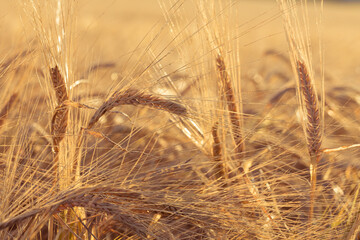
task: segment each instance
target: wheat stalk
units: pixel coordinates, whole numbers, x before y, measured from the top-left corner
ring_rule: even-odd
[[[225,63],[223,58],[221,54],[218,54],[216,60],[216,64],[224,90],[227,106],[229,112],[231,125],[233,134],[232,135],[236,145],[236,152],[240,154],[241,153],[243,154],[245,147],[241,132],[242,123],[240,118],[238,108],[235,99],[235,95],[229,75],[227,72]],[[260,200],[258,190],[256,186],[252,183],[248,175],[244,169],[242,165],[239,169],[244,173],[243,180],[245,181],[246,185],[255,201],[259,206],[263,212],[266,217],[268,218],[271,223],[275,224],[272,218],[264,206],[264,203]],[[214,142],[220,141],[218,139],[214,139]]]
[[[293,0],[277,0],[284,15],[285,28],[293,65],[294,73],[298,75],[298,90],[300,106],[305,117],[303,123],[304,131],[306,138],[307,146],[310,157],[310,180],[311,184],[310,197],[310,202],[309,221],[312,222],[315,198],[316,198],[317,164],[320,159],[321,153],[320,149],[322,140],[322,132],[320,110],[316,90],[311,78],[313,72],[309,72],[309,66],[311,62],[311,53],[309,33],[309,20],[307,14],[307,1],[305,0],[301,2],[303,18],[301,20],[297,14],[296,7],[297,3]]]
[[[219,73],[221,83],[222,83],[224,93],[228,110],[229,110],[230,120],[232,128],[232,134],[236,147],[236,153],[240,153],[244,152],[245,148],[244,142],[242,137],[241,130],[242,125],[238,109],[235,98],[235,94],[233,88],[230,77],[226,69],[225,61],[221,54],[218,54],[216,58],[216,66]]]
[[[320,149],[322,141],[322,134],[320,118],[320,112],[318,104],[318,99],[312,82],[309,76],[308,71],[305,65],[301,60],[297,60],[297,70],[299,78],[299,85],[302,96],[304,103],[304,107],[306,111],[306,126],[305,128],[307,140],[308,151],[310,155],[311,164],[310,167],[311,178],[310,207],[309,217],[310,221],[312,221],[315,198],[316,198],[317,167],[317,164],[320,159],[321,155]]]

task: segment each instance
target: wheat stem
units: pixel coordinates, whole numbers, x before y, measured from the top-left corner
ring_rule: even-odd
[[[304,108],[306,116],[306,132],[308,151],[310,155],[311,164],[310,168],[311,180],[310,207],[309,218],[312,222],[313,215],[314,205],[316,198],[317,167],[317,164],[320,159],[321,155],[320,149],[322,141],[322,137],[319,106],[317,96],[312,82],[309,76],[307,68],[302,61],[298,60],[297,63],[297,69],[299,77],[299,82],[300,90],[304,104]]]

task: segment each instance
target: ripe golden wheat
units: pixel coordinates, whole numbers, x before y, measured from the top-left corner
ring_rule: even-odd
[[[267,12],[246,14],[252,3],[232,1],[161,1],[164,17],[129,53],[128,44],[136,41],[131,21],[116,26],[117,31],[112,31],[113,45],[107,37],[101,37],[111,54],[103,56],[94,36],[108,33],[111,24],[96,18],[96,24],[88,26],[87,6],[68,0],[51,1],[27,0],[19,3],[24,11],[24,29],[32,38],[20,48],[6,53],[0,63],[0,121],[0,239],[355,239],[359,237],[360,179],[358,159],[359,149],[360,90],[343,86],[341,82],[321,73],[322,66],[316,60],[323,50],[315,44],[309,31],[313,27],[311,21],[322,15],[318,12],[310,13],[311,5],[304,0],[277,0],[280,10],[266,2]],[[282,34],[267,35],[265,28],[276,20],[274,31]],[[122,42],[116,32],[125,30],[130,29]]]

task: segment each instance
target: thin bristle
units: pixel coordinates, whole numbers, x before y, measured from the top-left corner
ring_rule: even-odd
[[[162,110],[181,116],[185,116],[187,112],[187,109],[179,103],[149,94],[141,92],[135,89],[127,89],[129,90],[115,92],[107,101],[103,103],[95,113],[91,119],[88,125],[88,129],[92,128],[97,121],[107,112],[113,108],[117,106],[124,105],[133,105],[137,106],[138,105],[147,106],[156,109]]]
[[[230,77],[226,69],[226,66],[223,57],[219,54],[216,59],[216,64],[220,77],[221,82],[223,86],[223,90],[225,95],[227,107],[229,111],[230,119],[232,127],[232,133],[234,141],[236,145],[236,153],[240,153],[244,151],[244,143],[242,138],[241,129],[241,120],[239,114],[238,108],[236,103],[234,90],[231,82]]]

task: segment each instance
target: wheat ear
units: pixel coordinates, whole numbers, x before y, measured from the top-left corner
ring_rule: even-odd
[[[297,61],[297,67],[299,76],[301,93],[302,93],[304,102],[305,103],[306,113],[307,120],[306,127],[308,150],[310,155],[312,159],[318,160],[322,139],[321,125],[320,118],[320,113],[318,101],[317,96],[310,78],[306,67],[304,63],[300,61]]]
[[[133,105],[137,106],[138,105],[147,106],[152,108],[166,111],[177,115],[184,116],[187,114],[187,109],[179,103],[159,97],[146,93],[140,91],[135,89],[129,89],[124,91],[117,91],[106,101],[101,105],[91,118],[87,128],[91,129],[94,125],[100,118],[102,116],[107,112],[113,108],[117,106],[124,105]]]
[[[53,152],[55,153],[59,152],[59,143],[61,142],[65,135],[68,121],[68,114],[69,110],[67,106],[64,104],[60,104],[62,105],[57,106],[53,115],[51,123],[51,132],[53,143]]]
[[[68,98],[65,82],[57,66],[53,67],[55,68],[50,68],[50,72],[51,80],[57,99],[58,105],[55,109],[52,119],[51,124],[51,131],[53,142],[53,152],[55,153],[59,152],[59,143],[61,142],[65,135],[68,122],[68,106],[64,103]]]
[[[51,79],[58,103],[59,105],[64,101],[68,99],[68,96],[66,88],[65,82],[59,70],[57,64],[54,68],[50,68],[50,73]]]
[[[39,214],[43,214],[48,213],[53,214],[58,213],[68,208],[77,206],[81,207],[85,206],[99,211],[104,212],[109,214],[119,210],[118,206],[115,205],[108,202],[105,196],[113,196],[123,200],[123,201],[127,201],[131,200],[136,201],[141,201],[142,195],[139,193],[127,190],[128,189],[119,189],[108,187],[104,187],[100,188],[96,187],[91,187],[87,188],[82,188],[72,189],[68,190],[63,193],[59,194],[55,198],[51,198],[48,202],[44,203],[38,208],[31,209],[11,218],[5,219],[0,223],[0,230],[12,227],[27,219],[31,218]],[[121,212],[116,212],[118,214]]]
[[[231,122],[233,139],[236,145],[236,153],[240,153],[244,152],[245,148],[244,142],[242,138],[241,129],[242,125],[241,120],[239,116],[239,113],[235,98],[235,94],[233,88],[230,77],[226,69],[226,65],[225,64],[224,59],[221,54],[218,54],[216,58],[216,66],[219,73],[221,84],[222,82],[223,89],[225,96],[227,107],[229,111],[230,119]]]
[[[321,153],[320,149],[322,141],[322,135],[321,126],[319,105],[317,96],[312,82],[309,76],[307,68],[304,63],[298,60],[297,63],[297,70],[299,78],[299,84],[300,90],[304,104],[304,111],[306,108],[306,128],[305,128],[307,140],[308,151],[310,155],[311,162],[310,171],[311,177],[310,210],[309,217],[310,221],[312,220],[314,204],[316,196],[315,195],[316,190],[317,174],[317,164],[320,159]]]

